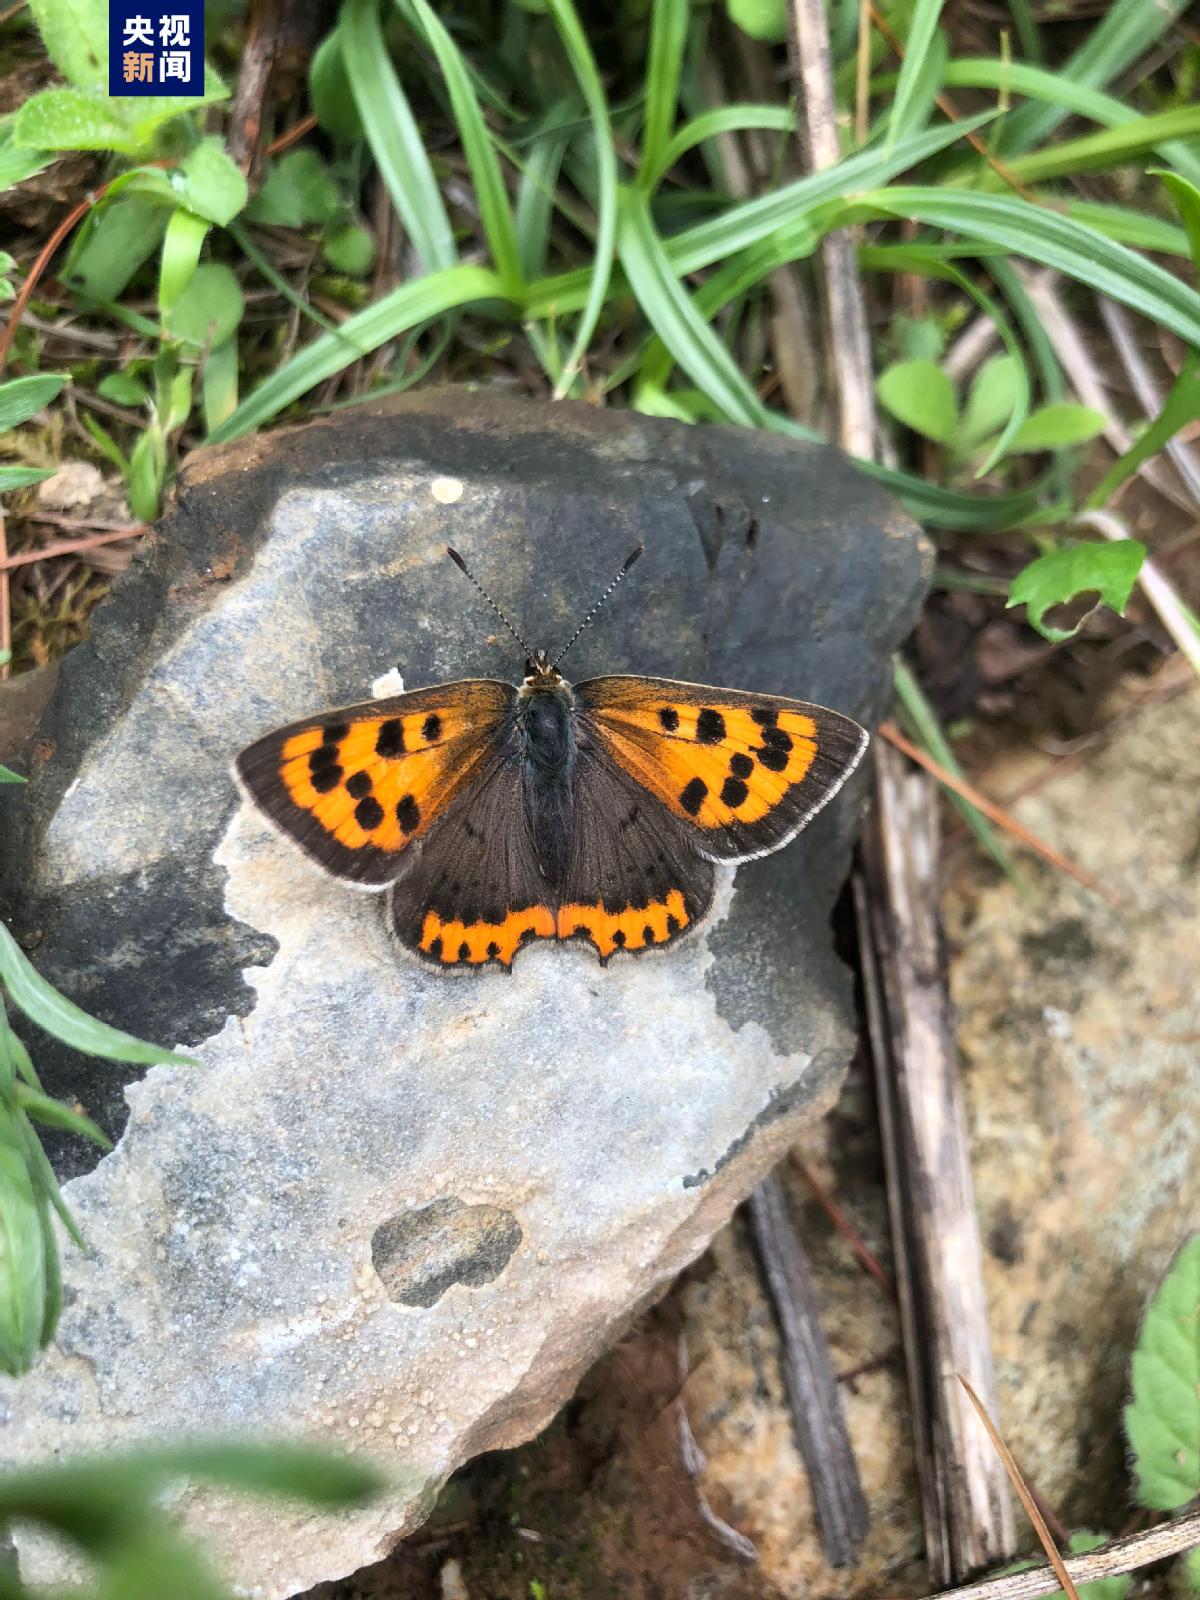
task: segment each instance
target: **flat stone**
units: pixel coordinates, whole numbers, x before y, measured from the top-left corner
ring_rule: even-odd
[[[301,715],[360,700],[394,662],[410,687],[471,675],[520,678],[518,653],[443,553],[453,542],[536,644],[561,641],[634,544],[647,555],[572,656],[573,677],[628,670],[813,698],[872,722],[888,697],[891,653],[912,624],[928,573],[928,550],[913,526],[836,452],[729,429],[692,429],[626,414],[442,390],[197,457],[185,474],[177,509],[97,617],[93,640],[69,659],[38,745],[33,782],[15,798],[19,851],[0,871],[0,897],[46,974],[92,1011],[141,1035],[189,1048],[203,1065],[137,1074],[34,1044],[49,1087],[123,1134],[114,1153],[66,1188],[92,1252],[67,1258],[68,1304],[56,1344],[30,1378],[0,1386],[5,1457],[12,1463],[204,1429],[311,1437],[369,1454],[394,1470],[394,1490],[372,1508],[331,1522],[194,1489],[180,1507],[231,1579],[255,1596],[281,1596],[375,1560],[423,1519],[444,1477],[476,1453],[520,1443],[546,1424],[596,1356],[707,1242],[757,1180],[831,1101],[852,1048],[848,977],[832,953],[827,919],[846,867],[863,788],[856,782],[789,849],[725,876],[711,927],[665,957],[600,966],[585,950],[533,945],[513,973],[448,978],[397,958],[376,901],[320,877],[233,795],[228,760],[255,735]],[[44,1582],[67,1575],[58,1553],[26,1540],[22,1566]],[[83,1174],[90,1160],[66,1142],[55,1150],[61,1172]]]

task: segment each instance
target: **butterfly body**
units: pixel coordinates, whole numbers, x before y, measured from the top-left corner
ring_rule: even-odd
[[[239,755],[234,770],[243,789],[275,826],[323,870],[357,887],[387,892],[389,923],[399,947],[441,971],[510,968],[517,951],[532,940],[585,940],[605,964],[615,954],[666,948],[701,927],[712,908],[718,864],[748,860],[783,846],[833,797],[862,757],[868,735],[848,716],[807,702],[647,677],[611,676],[569,684],[544,653],[536,652],[519,687],[494,680],[469,680],[422,689],[298,722],[262,737]]]

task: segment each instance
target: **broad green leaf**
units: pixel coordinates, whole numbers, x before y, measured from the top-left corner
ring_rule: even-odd
[[[726,0],[726,8],[730,19],[745,33],[752,38],[770,44],[779,44],[787,40],[789,11],[788,0]]]
[[[311,106],[320,127],[340,145],[352,144],[363,137],[363,130],[343,56],[339,30],[335,28],[320,44],[313,56],[309,71],[309,94]]]
[[[1200,1546],[1189,1551],[1184,1559],[1183,1568],[1185,1576],[1185,1580],[1194,1594],[1200,1594]]]
[[[139,406],[145,403],[149,397],[147,388],[140,378],[130,371],[119,371],[107,375],[98,385],[97,391],[100,396],[122,406],[131,407]]]
[[[236,330],[243,314],[245,302],[239,282],[231,267],[223,263],[205,263],[198,267],[165,320],[168,336],[201,347],[223,344]]]
[[[165,431],[156,417],[135,441],[129,460],[127,485],[130,507],[135,517],[142,521],[150,522],[157,518],[165,485],[166,465]]]
[[[78,235],[61,276],[67,286],[94,301],[111,302],[121,295],[135,274],[158,249],[171,216],[169,186],[162,174],[155,174],[162,191],[162,199],[139,193],[122,193],[109,199],[93,212]]]
[[[219,138],[203,139],[186,157],[178,170],[171,174],[171,180],[188,210],[214,224],[225,226],[246,207],[248,192],[245,177],[224,149]]]
[[[427,0],[398,0],[399,7],[434,52],[447,90],[462,149],[468,165],[481,221],[495,268],[510,298],[520,299],[524,287],[511,204],[490,133],[484,120],[467,65],[455,42]]]
[[[957,404],[953,386],[945,372],[932,361],[919,358],[894,364],[881,374],[875,385],[879,400],[892,416],[911,429],[939,443],[948,444],[953,441],[957,427]]]
[[[71,1047],[95,1056],[135,1064],[171,1063],[185,1065],[196,1065],[192,1059],[137,1039],[90,1016],[59,993],[40,975],[27,959],[6,927],[0,924],[0,979],[15,1005],[43,1029]]]
[[[17,1377],[28,1371],[40,1347],[46,1309],[45,1241],[38,1203],[20,1143],[15,1136],[8,1111],[2,1111],[4,1126],[0,1128],[0,1370]]]
[[[1145,546],[1135,539],[1067,544],[1035,559],[1012,580],[1007,606],[1026,605],[1028,623],[1051,642],[1060,642],[1076,635],[1084,619],[1067,631],[1043,623],[1048,609],[1095,590],[1101,602],[1122,616],[1146,553]]]
[[[1121,485],[1147,460],[1158,453],[1177,433],[1200,416],[1200,353],[1193,352],[1186,358],[1162,410],[1135,442],[1117,461],[1088,497],[1086,507],[1093,508],[1105,505]]]
[[[999,431],[1009,419],[1017,403],[1019,388],[1018,364],[1009,354],[994,356],[985,361],[974,378],[955,441],[957,447],[964,450],[978,446],[983,440]]]
[[[360,357],[401,334],[452,309],[480,301],[505,300],[501,283],[495,274],[481,267],[462,266],[435,273],[398,287],[346,321],[341,327],[316,339],[258,386],[226,421],[209,436],[208,443],[226,442],[262,425],[303,394]]]
[[[1059,449],[1086,442],[1102,434],[1106,426],[1106,419],[1091,408],[1072,402],[1058,402],[1041,408],[1031,414],[1017,431],[1006,453],[1013,454]]]
[[[449,218],[420,131],[391,61],[378,16],[377,0],[345,0],[339,28],[343,57],[363,129],[381,178],[416,251],[428,270],[448,269],[457,263],[457,251]]]
[[[115,109],[113,100],[83,89],[61,88],[42,90],[27,100],[17,113],[14,124],[14,137],[19,144],[41,150],[84,150],[111,151],[133,156],[140,153],[143,145]]]
[[[204,365],[202,381],[202,400],[205,428],[210,433],[232,416],[237,407],[238,397],[238,350],[236,337],[230,339],[210,349]]]
[[[337,186],[317,152],[305,145],[288,152],[270,167],[260,192],[246,210],[251,221],[299,229],[309,223],[323,224],[331,220],[341,207]]]
[[[26,421],[57,397],[67,381],[67,374],[41,374],[0,382],[0,433],[8,432]]]
[[[42,171],[49,165],[52,158],[50,154],[19,145],[13,136],[13,124],[10,119],[0,129],[0,192],[14,187]],[[5,268],[6,273],[12,268]]]
[[[12,771],[6,767],[0,764],[0,784],[20,784],[28,782],[26,778]]]
[[[1200,1234],[1193,1234],[1180,1250],[1146,1308],[1131,1362],[1132,1398],[1124,1413],[1125,1427],[1133,1453],[1136,1494],[1141,1505],[1160,1510],[1176,1510],[1200,1494]]]
[[[365,228],[352,224],[347,224],[330,231],[323,240],[323,252],[328,262],[338,271],[351,276],[362,277],[370,271],[375,259],[375,246],[373,236]]]

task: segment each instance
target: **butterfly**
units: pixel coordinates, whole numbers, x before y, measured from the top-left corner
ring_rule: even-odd
[[[563,658],[641,554],[635,550],[552,662],[546,651],[532,651],[456,552],[447,552],[527,654],[523,683],[467,679],[325,713],[268,733],[239,754],[234,770],[241,787],[272,824],[327,873],[360,889],[387,892],[389,926],[399,946],[439,972],[507,968],[528,941],[585,939],[601,960],[668,948],[702,927],[713,905],[718,865],[759,857],[785,845],[833,798],[861,759],[869,736],[852,718],[804,701],[639,676],[606,676],[571,685],[558,670]]]

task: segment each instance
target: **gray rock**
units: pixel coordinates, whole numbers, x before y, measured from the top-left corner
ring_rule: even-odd
[[[543,1427],[605,1344],[689,1261],[836,1090],[852,1041],[847,977],[832,953],[827,919],[845,870],[863,785],[854,783],[794,845],[725,879],[711,928],[663,958],[600,967],[584,949],[527,948],[514,973],[452,979],[396,959],[375,900],[320,878],[233,796],[227,763],[242,743],[287,719],[359,699],[394,661],[410,687],[467,675],[519,677],[516,651],[442,553],[458,546],[536,644],[559,641],[632,545],[644,538],[648,555],[572,657],[572,677],[626,669],[815,698],[871,722],[887,698],[890,654],[913,622],[929,564],[917,530],[835,452],[728,429],[692,429],[629,415],[443,390],[201,456],[187,471],[176,511],[98,617],[93,642],[67,661],[28,792],[17,797],[19,854],[0,869],[6,911],[48,975],[100,1016],[200,1056],[202,1069],[160,1068],[122,1086],[122,1070],[35,1048],[51,1087],[121,1132],[117,1151],[67,1189],[93,1253],[67,1259],[68,1306],[56,1345],[31,1378],[0,1388],[6,1458],[19,1462],[197,1429],[308,1435],[374,1455],[396,1470],[395,1491],[375,1508],[331,1523],[193,1490],[180,1508],[247,1593],[274,1597],[365,1564],[420,1522],[445,1475],[478,1451],[513,1445]],[[61,1557],[27,1541],[22,1560],[33,1577],[61,1577]],[[66,1144],[56,1154],[66,1174],[86,1165]]]

